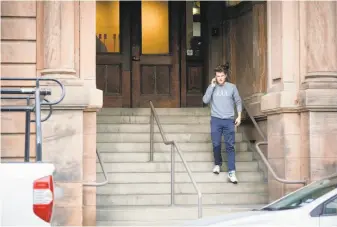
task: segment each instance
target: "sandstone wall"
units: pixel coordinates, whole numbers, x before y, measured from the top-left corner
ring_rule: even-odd
[[[96,187],[84,187],[83,182],[92,182],[96,180],[96,112],[102,105],[102,92],[96,89],[95,60],[95,2],[63,1],[1,1],[1,77],[23,77],[32,78],[38,76],[60,79],[66,89],[66,97],[60,104],[56,106],[50,119],[42,124],[43,142],[42,161],[55,163],[56,168],[55,179],[58,190],[62,193],[64,197],[55,200],[55,214],[53,222],[56,225],[71,225],[75,226],[88,225],[96,225]],[[1,161],[23,161],[24,151],[24,113],[1,113]],[[32,122],[31,151],[32,162],[35,156],[35,128]],[[60,92],[57,87],[48,85],[52,90],[53,94],[50,100],[58,99]],[[10,86],[14,85],[29,86],[29,83],[16,84],[12,83],[2,83],[2,86]]]
[[[15,2],[1,1],[1,76],[14,78],[17,77],[23,77],[27,78],[36,77],[36,2]],[[24,138],[25,122],[24,113],[1,113],[1,157],[2,161],[15,160],[23,160],[24,154]],[[34,134],[31,141],[31,151],[32,149],[31,158],[35,157]],[[11,84],[2,81],[2,86]],[[32,131],[35,131],[33,124]],[[1,102],[5,104],[6,100]]]
[[[268,115],[268,158],[280,177],[290,180],[302,180],[307,178],[310,182],[335,173],[337,168],[337,152],[332,148],[336,146],[336,135],[337,103],[336,98],[337,90],[337,62],[336,25],[337,19],[336,2],[328,2],[310,1],[308,2],[268,2],[268,93],[262,97],[261,106],[262,112]],[[276,199],[283,194],[295,190],[302,185],[283,185],[275,181],[270,177],[269,185],[270,191],[270,200]]]

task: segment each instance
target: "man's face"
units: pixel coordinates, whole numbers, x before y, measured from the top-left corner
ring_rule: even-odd
[[[216,72],[216,80],[219,85],[223,85],[225,82],[226,76],[224,72]]]

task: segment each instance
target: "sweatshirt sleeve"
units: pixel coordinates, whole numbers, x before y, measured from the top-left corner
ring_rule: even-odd
[[[233,93],[235,104],[236,104],[237,112],[242,112],[242,101],[237,88],[234,84],[234,95]]]
[[[205,104],[209,104],[209,103],[211,100],[214,88],[215,88],[215,86],[209,85],[204,96],[203,97],[203,101]]]

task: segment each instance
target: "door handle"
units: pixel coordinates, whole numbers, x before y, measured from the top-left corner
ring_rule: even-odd
[[[135,57],[137,56],[132,56],[132,61],[140,61],[140,58]]]

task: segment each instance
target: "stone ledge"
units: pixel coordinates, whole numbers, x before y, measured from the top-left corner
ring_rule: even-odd
[[[53,109],[80,109],[88,111],[96,111],[102,107],[103,103],[103,95],[101,90],[94,88],[90,88],[83,86],[69,86],[65,85],[65,96],[62,102],[54,106],[53,105]],[[49,101],[55,101],[59,99],[61,95],[61,89],[57,86],[48,86],[52,91],[52,95],[47,97]],[[44,109],[49,109],[46,105]]]
[[[282,91],[280,92],[273,92],[265,95],[261,97],[261,112],[268,115],[282,113],[290,113],[299,112],[301,108],[299,107],[298,92],[296,91]]]
[[[52,108],[56,109],[81,109],[87,111],[96,111],[102,108],[103,104],[103,95],[102,91],[93,86],[94,87],[88,87],[83,79],[76,76],[76,72],[74,69],[62,68],[56,68],[54,69],[44,69],[39,71],[41,78],[45,78],[56,79],[60,81],[64,85],[65,89],[65,96],[63,101]],[[58,84],[52,81],[44,81],[40,83],[44,85],[40,87],[49,87],[52,91],[52,95],[47,98],[51,101],[58,100],[61,94],[61,90]]]
[[[52,69],[44,69],[40,71],[40,72],[43,77],[51,75],[57,75],[58,77],[62,76],[69,77],[74,77],[74,76],[76,73],[75,69],[62,68],[58,68],[54,69],[54,68]]]
[[[267,94],[261,97],[261,112],[269,115],[273,114],[284,113],[291,113],[311,111],[315,111],[322,112],[329,111],[337,112],[337,79],[333,76],[319,78],[312,75],[308,75],[305,82],[301,84],[300,90],[287,91],[273,92]]]
[[[302,110],[323,111],[332,111],[337,112],[337,89],[306,89],[308,90],[300,91],[301,103],[301,108]]]
[[[308,74],[305,78],[305,82],[301,84],[300,91],[299,90],[300,103],[302,110],[315,111],[330,111],[337,112],[337,72],[313,72]]]
[[[335,72],[311,72],[313,73],[308,73],[305,78],[305,80],[301,85],[300,89],[302,90],[311,89],[337,89],[337,73]]]
[[[257,93],[247,97],[243,98],[243,99],[245,105],[248,109],[251,115],[255,118],[260,120],[266,118],[266,115],[261,112],[261,98],[263,95],[263,93]],[[244,112],[243,110],[242,119],[245,120],[249,118],[249,117],[245,110]]]
[[[315,111],[332,111],[337,112],[337,76],[332,72],[326,72],[329,74],[327,75],[317,77],[316,74],[312,73],[306,76],[306,80],[301,86],[301,90],[299,91],[300,103],[303,109]]]

